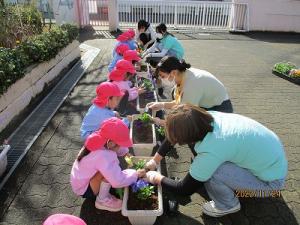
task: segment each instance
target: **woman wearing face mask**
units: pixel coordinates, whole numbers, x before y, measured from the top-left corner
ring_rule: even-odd
[[[157,40],[151,48],[150,48],[142,54],[142,58],[146,58],[146,61],[155,60],[160,60],[162,57],[167,56],[173,56],[179,59],[182,59],[184,54],[184,50],[182,46],[178,40],[171,33],[167,32],[167,28],[165,24],[161,23],[156,28],[156,33]],[[155,52],[158,48],[159,52]]]
[[[153,102],[148,104],[147,107],[155,111],[166,109],[170,109],[174,106],[183,103],[187,103],[198,106],[207,110],[224,112],[229,113],[233,113],[233,108],[227,92],[223,84],[215,77],[210,73],[204,70],[193,68],[183,60],[179,60],[175,57],[171,57],[165,56],[158,64],[156,70],[160,77],[164,86],[175,87],[174,96],[175,101],[167,102]],[[155,155],[154,159],[158,161],[172,148],[172,145],[165,139]],[[158,118],[154,118],[155,123],[159,125],[164,125],[165,121]],[[190,147],[195,154],[193,147],[191,144]],[[154,163],[154,161],[150,161],[149,163]]]
[[[136,37],[135,37],[137,42],[142,45],[144,49],[147,49],[151,47],[155,41],[156,39],[156,34],[154,30],[151,26],[150,23],[144,20],[140,20],[138,23],[138,28],[136,33]]]

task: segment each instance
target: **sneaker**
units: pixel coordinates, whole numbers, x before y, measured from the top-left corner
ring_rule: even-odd
[[[114,212],[120,211],[122,208],[122,200],[119,199],[112,195],[110,195],[105,198],[101,200],[100,201],[98,197],[95,202],[95,207],[98,209],[105,210],[109,211]]]
[[[210,216],[215,217],[220,217],[229,214],[234,213],[240,210],[241,207],[239,202],[236,206],[235,206],[230,209],[226,210],[217,209],[214,201],[212,201],[204,203],[203,208],[203,213]]]

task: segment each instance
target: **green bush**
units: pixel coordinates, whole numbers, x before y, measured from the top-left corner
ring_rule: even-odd
[[[55,57],[60,50],[66,46],[76,38],[78,34],[78,29],[76,26],[67,24],[62,27],[54,27],[48,32],[43,33],[30,38],[22,43],[14,49],[4,48],[0,48],[0,95],[6,91],[8,87],[22,77],[23,77],[26,67],[33,63],[47,61]]]
[[[4,47],[11,48],[15,47],[18,43],[30,36],[42,33],[42,18],[40,13],[35,6],[31,5],[16,5],[14,6],[0,6],[0,46]]]

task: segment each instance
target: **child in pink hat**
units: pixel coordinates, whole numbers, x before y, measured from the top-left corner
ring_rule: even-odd
[[[114,68],[116,64],[119,60],[123,59],[123,57],[124,53],[128,50],[130,50],[128,45],[126,44],[121,44],[116,47],[116,53],[113,58],[111,62],[108,67],[108,71],[111,72]]]
[[[123,55],[123,59],[131,62],[135,67],[135,69],[139,71],[141,67],[139,62],[140,62],[141,59],[138,54],[137,51],[133,50],[128,50],[126,51],[125,51]]]
[[[93,99],[92,104],[84,118],[80,129],[81,137],[84,140],[94,131],[98,130],[104,120],[109,118],[114,117],[119,114],[115,110],[118,106],[124,94],[119,88],[116,84],[109,82],[104,82],[97,86],[96,91],[97,96]],[[129,125],[129,121],[126,119],[123,120]]]
[[[137,44],[135,40],[135,36],[133,34],[134,30],[131,29],[124,32],[117,37],[117,41],[118,41],[114,48],[112,56],[114,57],[116,53],[117,55],[116,50],[117,46],[121,44],[126,44],[132,50],[136,50],[137,48]]]
[[[122,201],[109,193],[111,187],[116,188],[120,188],[128,186],[135,182],[138,177],[142,177],[146,174],[144,170],[137,170],[129,169],[121,170],[119,163],[118,156],[124,156],[128,151],[128,147],[132,147],[132,142],[129,136],[129,128],[119,119],[115,117],[105,120],[102,124],[100,129],[89,136],[86,140],[85,145],[79,153],[73,165],[71,172],[71,183],[72,189],[76,194],[86,198],[92,198],[96,195],[95,208],[111,211],[120,211],[122,206]]]
[[[81,219],[75,216],[66,214],[55,214],[50,216],[44,221],[43,225],[86,225],[86,223]]]
[[[126,92],[128,92],[128,101],[131,101],[137,98],[139,94],[140,94],[146,91],[142,88],[132,87],[132,89],[129,85],[128,80],[131,75],[127,75],[126,71],[115,68],[109,75],[109,79],[110,81],[118,86],[120,90],[124,91],[126,96]]]

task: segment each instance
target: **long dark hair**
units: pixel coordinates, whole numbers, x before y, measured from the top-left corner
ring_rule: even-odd
[[[185,62],[185,60],[179,60],[178,58],[171,56],[166,56],[161,59],[161,61],[157,64],[156,68],[156,72],[154,73],[158,74],[159,71],[166,73],[170,73],[173,70],[177,70],[181,72],[185,72],[187,69],[191,67],[191,65],[190,64]]]
[[[191,144],[203,140],[208,133],[213,131],[213,125],[211,124],[214,120],[211,114],[199,107],[189,104],[183,104],[175,107],[170,111],[166,119],[166,136],[169,141],[173,144],[177,143],[180,145],[187,144]]]
[[[169,35],[174,36],[174,35],[168,32],[167,29],[166,25],[164,23],[160,23],[157,27],[156,25],[156,32],[158,33],[162,33],[160,34],[165,33],[167,35]]]

